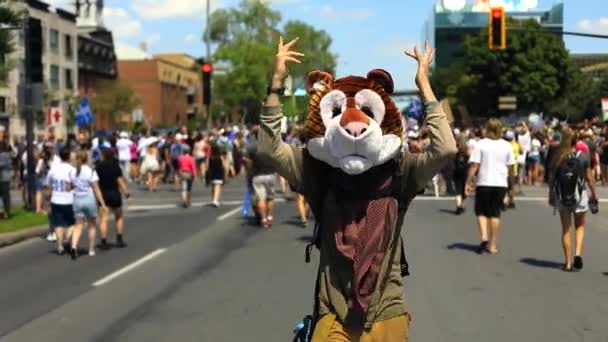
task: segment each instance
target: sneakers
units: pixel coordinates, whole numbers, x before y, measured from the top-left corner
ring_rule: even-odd
[[[53,233],[48,233],[46,239],[46,240],[50,242],[54,242],[58,239],[56,239],[56,235],[53,231]]]
[[[64,254],[65,250],[63,246],[59,246],[57,249],[57,254],[61,256]]]
[[[126,248],[127,246],[127,245],[124,241],[120,240],[121,241],[117,241],[115,246],[117,247],[115,248]]]
[[[576,270],[582,270],[583,268],[583,260],[581,256],[575,256],[574,259],[573,264],[573,268]]]
[[[482,242],[481,242],[479,246],[478,246],[476,250],[477,254],[481,254],[480,255],[487,251],[488,251],[488,241],[484,241]]]
[[[105,240],[102,240],[100,244],[99,243],[98,247],[100,250],[104,250],[105,251],[110,249],[110,247]]]
[[[217,201],[213,201],[212,204],[213,207],[218,208],[220,207],[220,203]]]
[[[515,209],[516,207],[516,205],[513,201],[511,204],[510,202],[507,206],[508,209]]]
[[[455,211],[455,215],[460,215],[464,213],[465,212],[465,208],[463,207],[457,207],[457,209]]]
[[[90,255],[91,257],[96,255],[95,250],[90,250],[88,253],[89,257]]]
[[[268,219],[267,218],[263,218],[265,219],[262,219],[262,227],[265,228],[270,228],[270,223]]]
[[[77,248],[71,248],[70,251],[70,255],[72,260],[76,260],[78,256],[78,253]]]

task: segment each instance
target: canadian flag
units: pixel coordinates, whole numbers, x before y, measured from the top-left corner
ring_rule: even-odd
[[[61,120],[62,115],[61,108],[57,107],[49,107],[47,111],[46,122],[47,127],[52,127],[58,124]]]

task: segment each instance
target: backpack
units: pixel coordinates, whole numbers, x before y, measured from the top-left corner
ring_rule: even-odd
[[[313,313],[304,317],[302,321],[298,322],[294,330],[294,337],[293,342],[310,342],[314,333],[314,329],[319,318],[320,304],[318,298],[320,290],[319,287],[319,280],[320,272],[318,272],[315,282],[314,297],[314,302]],[[399,174],[395,179],[392,192],[394,197],[398,199],[398,212],[408,209],[409,203],[402,195],[405,189],[405,185],[403,181],[403,175]],[[321,219],[315,216],[315,226],[312,241],[306,246],[305,255],[305,262],[309,263],[313,246],[320,250],[320,223]],[[401,243],[400,269],[402,278],[410,275],[409,266],[405,254],[403,237],[399,236],[399,241],[395,243],[395,247],[388,259],[393,261],[396,251],[397,243]],[[386,283],[391,272],[388,272],[383,280]],[[401,160],[399,160],[398,165],[401,166]],[[389,261],[389,268],[392,265]],[[324,196],[321,196],[322,200],[324,200]]]
[[[558,167],[555,176],[553,187],[555,198],[563,208],[573,208],[577,207],[581,199],[583,191],[585,187],[584,169],[583,164],[579,158],[581,152],[572,153],[561,162]]]
[[[459,152],[456,156],[455,158],[454,165],[455,170],[460,171],[466,171],[468,168],[469,157],[464,153]]]

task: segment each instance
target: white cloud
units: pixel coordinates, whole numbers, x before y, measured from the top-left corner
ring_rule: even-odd
[[[157,19],[175,17],[192,17],[201,16],[205,12],[207,0],[133,0],[132,7],[139,16],[145,19]],[[222,6],[216,1],[211,2],[211,10],[220,6]]]
[[[105,26],[112,31],[115,37],[121,38],[141,35],[142,31],[143,31],[141,22],[131,17],[125,8],[115,7],[105,7],[103,14]]]
[[[589,32],[599,34],[608,34],[608,17],[601,17],[597,20],[586,19],[579,21],[578,26],[580,29]]]
[[[185,36],[187,37],[184,38],[184,42],[188,44],[191,44],[197,42],[197,39],[198,41],[200,37],[197,35],[192,33]]]
[[[149,34],[144,40],[147,46],[150,46],[158,44],[161,40],[161,38],[160,34],[156,33],[151,33],[153,34]]]
[[[72,11],[74,10],[72,3],[72,1],[68,0],[46,0],[45,2],[56,8],[59,8]]]
[[[124,43],[120,42],[115,42],[115,48],[117,56],[119,60],[138,60],[151,58],[152,56],[148,53],[140,48],[134,47]]]
[[[373,15],[373,10],[366,8],[356,8],[340,9],[336,10],[333,6],[329,5],[323,5],[320,9],[320,15],[323,19],[331,21],[348,20],[365,20]]]

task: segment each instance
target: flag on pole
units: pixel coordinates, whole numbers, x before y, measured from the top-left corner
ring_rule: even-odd
[[[93,114],[90,105],[88,97],[84,97],[80,102],[76,111],[75,120],[76,126],[82,126],[87,125],[93,122]]]

